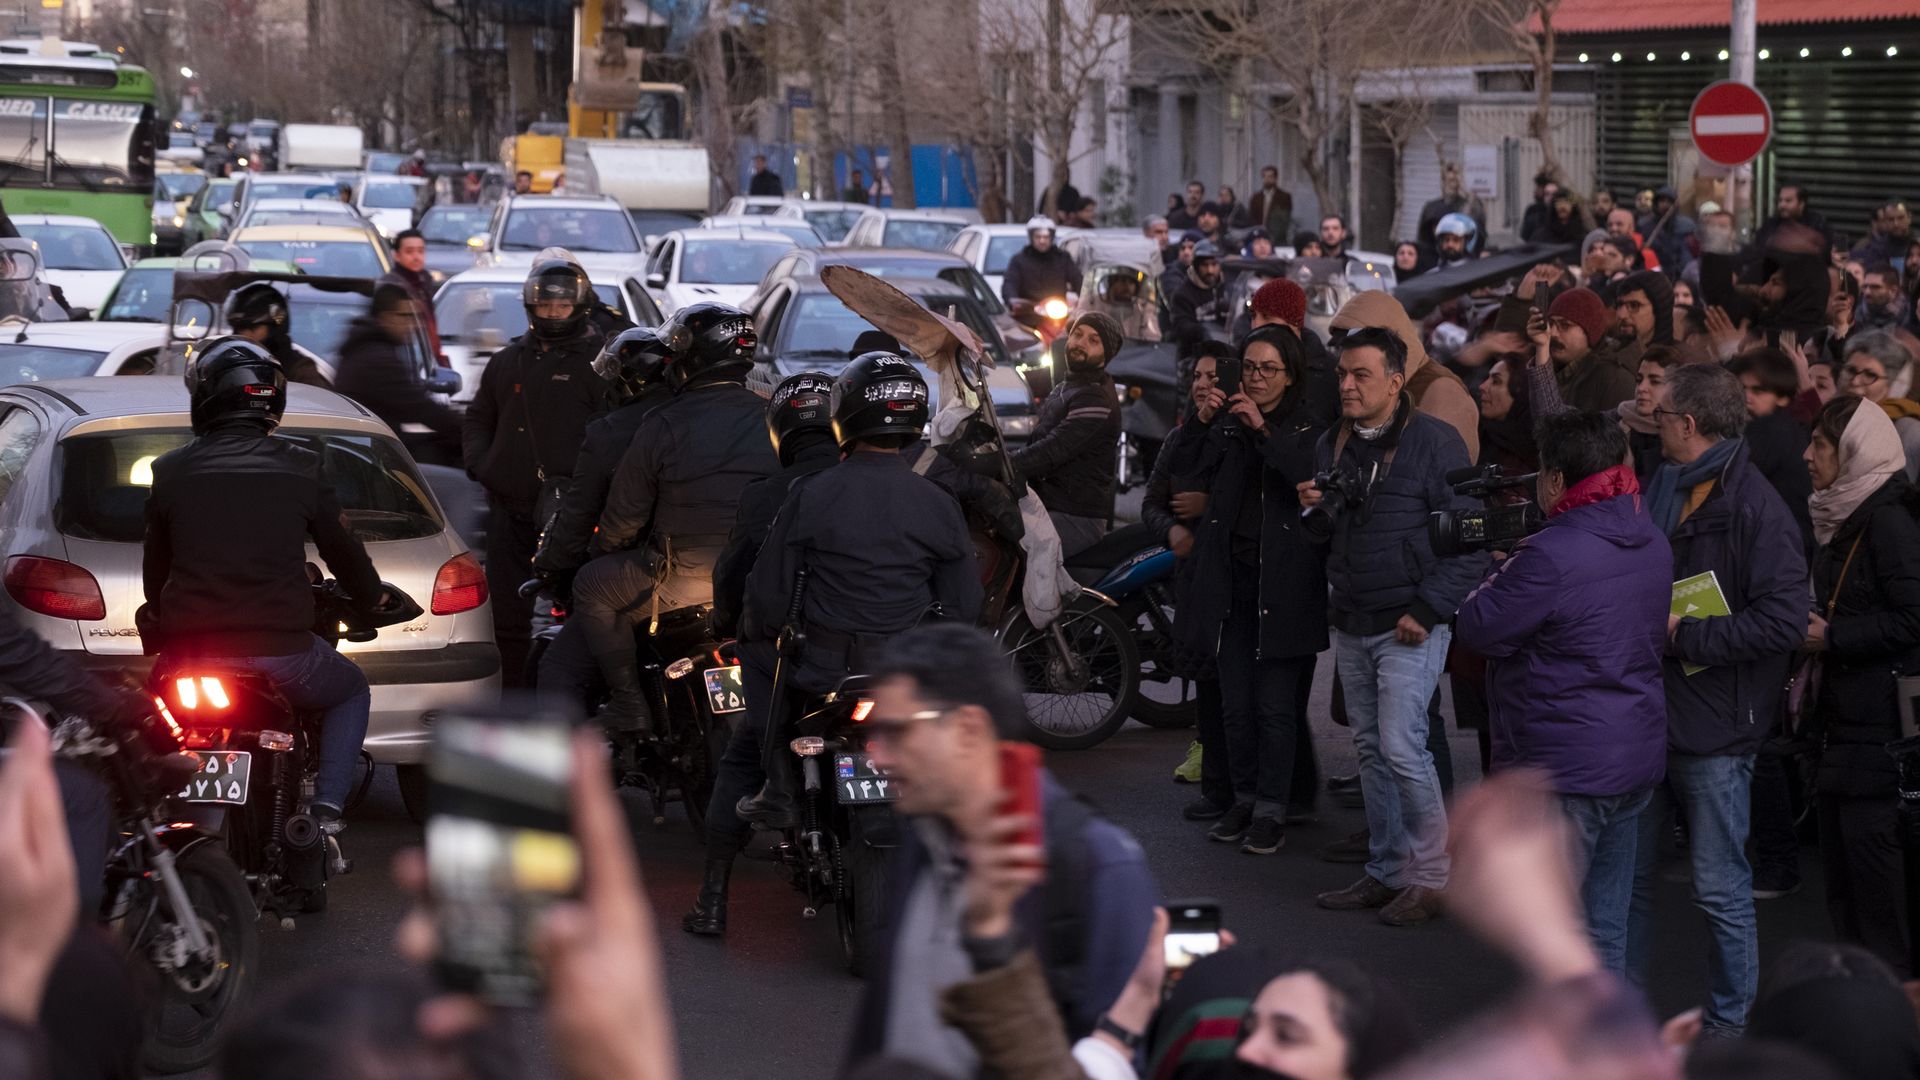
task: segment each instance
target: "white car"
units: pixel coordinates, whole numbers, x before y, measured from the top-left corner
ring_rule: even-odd
[[[231,228],[232,233],[255,226],[304,225],[335,225],[369,229],[369,222],[350,205],[333,198],[267,198],[257,199],[250,203]]]
[[[527,271],[517,268],[477,268],[457,273],[440,286],[434,297],[435,318],[443,352],[461,377],[461,388],[451,399],[457,403],[471,402],[480,384],[481,375],[494,352],[529,329],[521,293]],[[639,326],[654,326],[663,321],[660,309],[636,275],[618,279],[590,274],[595,292],[601,301]]]
[[[34,241],[40,249],[44,275],[48,283],[61,289],[70,307],[98,310],[129,265],[125,252],[110,232],[96,220],[82,216],[22,214],[12,218],[23,238]]]
[[[94,376],[145,375],[153,372],[166,339],[164,327],[153,323],[87,322],[35,322],[22,327],[9,327],[0,336],[0,385]]]
[[[377,176],[363,175],[354,188],[354,206],[390,242],[397,233],[413,227],[416,207],[426,182],[424,177]]]
[[[783,196],[767,196],[737,195],[729,199],[720,212],[721,216],[765,215],[774,213],[784,204],[795,201]]]
[[[687,304],[710,301],[741,305],[756,291],[769,268],[786,252],[797,246],[790,237],[781,233],[747,228],[682,229],[663,236],[646,265],[645,286],[663,313],[669,316]]]
[[[962,229],[948,249],[959,255],[980,272],[996,295],[1000,294],[1007,265],[1012,257],[1029,243],[1025,224],[974,224]],[[1075,229],[1055,228],[1056,246],[1075,234]]]
[[[831,245],[840,245],[869,206],[863,203],[813,200],[787,200],[776,209],[772,216],[803,220],[813,227]]]
[[[868,207],[842,241],[848,246],[911,248],[933,251],[946,251],[957,235],[970,224],[968,218],[956,213],[938,210],[906,210]]]
[[[546,195],[510,195],[498,201],[484,239],[476,246],[476,266],[519,267],[524,273],[539,252],[550,247],[562,247],[572,254],[591,276],[616,276],[636,272],[646,260],[641,238],[626,210],[614,198],[602,196],[567,197]]]
[[[799,247],[826,247],[827,242],[823,235],[805,222],[777,215],[731,216],[715,215],[702,219],[698,226],[703,229],[724,228],[743,228],[777,232],[791,237]]]

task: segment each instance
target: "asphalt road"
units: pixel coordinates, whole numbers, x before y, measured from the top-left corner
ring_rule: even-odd
[[[1051,754],[1049,765],[1066,784],[1139,838],[1166,895],[1218,898],[1229,926],[1245,942],[1345,957],[1393,975],[1429,1034],[1441,1035],[1514,988],[1511,967],[1451,921],[1406,930],[1383,927],[1365,914],[1331,913],[1314,907],[1313,894],[1349,884],[1360,868],[1321,862],[1313,851],[1361,826],[1360,812],[1323,806],[1319,823],[1289,829],[1287,846],[1275,856],[1255,857],[1204,839],[1203,830],[1177,815],[1194,789],[1170,782],[1170,771],[1184,753],[1188,734],[1130,726],[1089,752]],[[656,826],[641,799],[629,803],[648,890],[658,917],[685,1075],[700,1080],[830,1077],[839,1058],[861,984],[842,972],[830,911],[813,921],[802,919],[800,899],[769,862],[744,861],[736,870],[730,934],[723,942],[688,937],[677,925],[696,889],[701,856],[699,842],[676,807]],[[390,771],[383,770],[370,796],[350,817],[346,841],[357,869],[333,882],[328,912],[303,918],[292,932],[263,927],[263,982],[269,988],[299,978],[322,978],[349,965],[398,970],[391,943],[404,903],[385,870],[394,852],[419,840],[419,830],[405,817]],[[1706,924],[1690,904],[1676,864],[1662,878],[1655,1002],[1664,1016],[1690,1006],[1705,996]],[[1763,962],[1792,937],[1826,934],[1817,860],[1811,850],[1802,854],[1808,884],[1799,894],[1761,906]],[[1320,664],[1313,719],[1324,772],[1352,772],[1352,749],[1344,731],[1325,720],[1330,663]],[[527,1077],[553,1077],[536,1021],[523,1016],[513,1021],[527,1050]],[[1478,775],[1473,736],[1455,733],[1451,746],[1462,786]]]

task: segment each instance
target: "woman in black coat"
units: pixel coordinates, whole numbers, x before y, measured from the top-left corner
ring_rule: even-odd
[[[1830,915],[1838,938],[1865,946],[1904,974],[1910,966],[1905,923],[1903,856],[1897,828],[1897,772],[1885,746],[1899,737],[1898,679],[1920,671],[1920,496],[1904,478],[1905,456],[1891,421],[1871,404],[1849,395],[1833,398],[1819,413],[1806,457],[1815,489],[1810,506],[1818,550],[1812,567],[1817,609],[1809,616],[1806,649],[1822,657],[1823,670],[1813,718],[1820,751],[1815,790]]]

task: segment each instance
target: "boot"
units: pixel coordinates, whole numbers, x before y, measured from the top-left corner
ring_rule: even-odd
[[[739,800],[734,810],[741,820],[777,831],[795,827],[797,823],[794,793],[794,768],[789,761],[779,761],[768,773],[768,779],[759,793]]]
[[[609,700],[599,715],[600,722],[608,731],[631,734],[646,734],[651,731],[653,716],[640,676],[640,664],[631,652],[604,655],[596,658],[609,690]]]
[[[683,917],[682,925],[685,932],[705,936],[718,936],[725,933],[727,918],[727,898],[732,860],[710,857],[705,861],[703,882],[693,910]]]

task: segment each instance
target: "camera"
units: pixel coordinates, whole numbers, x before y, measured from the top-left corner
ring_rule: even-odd
[[[1541,529],[1545,519],[1525,489],[1530,489],[1539,474],[1507,475],[1496,464],[1453,471],[1445,479],[1455,494],[1480,499],[1484,505],[1478,509],[1435,511],[1429,518],[1429,539],[1435,554],[1444,557],[1479,551],[1510,551],[1515,543]],[[1523,493],[1524,501],[1514,501],[1514,493]]]
[[[1353,470],[1325,470],[1315,473],[1313,483],[1324,495],[1319,503],[1302,511],[1301,520],[1302,528],[1314,542],[1324,543],[1330,540],[1336,519],[1350,508],[1363,505],[1369,495],[1373,481],[1379,475],[1376,464],[1366,478]]]

